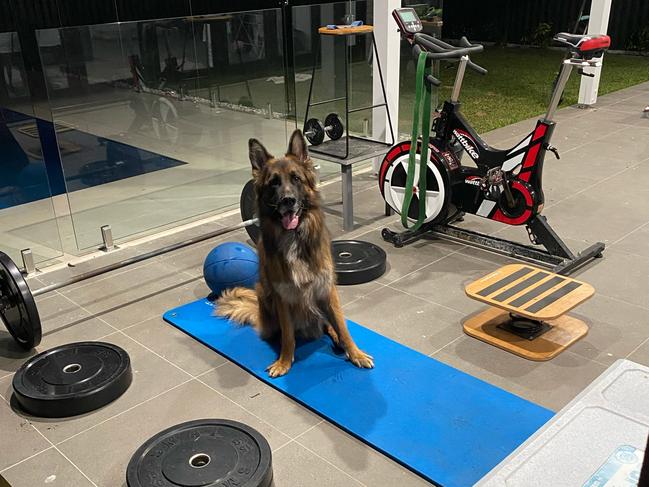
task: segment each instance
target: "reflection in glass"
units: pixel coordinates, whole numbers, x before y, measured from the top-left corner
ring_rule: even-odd
[[[299,127],[303,126],[314,61],[318,63],[315,68],[312,98],[311,103],[344,97],[345,93],[344,78],[345,42],[349,42],[351,47],[349,73],[349,109],[365,107],[373,104],[373,53],[370,35],[344,36],[335,36],[319,35],[318,28],[332,24],[343,24],[356,20],[371,25],[373,21],[372,2],[356,1],[293,7],[292,12],[293,24],[292,29],[295,70],[296,113]],[[349,113],[349,133],[372,138],[372,112],[368,110]],[[314,117],[323,122],[329,113],[337,113],[344,121],[345,105],[344,99],[335,102],[313,107],[309,113],[309,118]],[[323,178],[340,173],[340,165],[319,161]]]
[[[62,249],[47,171],[42,149],[38,121],[34,118],[19,39],[16,32],[0,32],[0,148],[0,242],[0,250],[6,253],[13,259],[20,263],[20,249],[31,248],[36,264],[61,255]]]
[[[7,106],[7,101],[11,98],[17,98],[24,97],[28,92],[24,67],[22,61],[20,44],[18,36],[16,32],[4,32],[0,34],[0,100],[3,106]]]
[[[283,43],[280,10],[272,10],[40,30],[37,35],[66,183],[77,245],[81,250],[100,244],[99,226],[110,224],[117,239],[155,230],[178,221],[205,215],[238,203],[241,188],[250,175],[247,148],[248,138],[257,137],[276,153],[284,152],[287,139],[287,109],[284,79]]]

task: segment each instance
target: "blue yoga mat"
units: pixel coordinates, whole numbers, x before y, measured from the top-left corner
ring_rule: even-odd
[[[293,367],[287,375],[273,380],[268,377],[265,368],[277,358],[279,344],[271,344],[261,340],[252,328],[237,326],[228,320],[213,316],[214,304],[205,298],[169,311],[163,316],[165,320],[237,364],[260,379],[431,482],[447,487],[467,487],[474,484],[553,416],[552,412],[404,346],[351,321],[346,321],[357,344],[375,358],[375,369],[358,369],[348,362],[343,354],[334,349],[328,337],[298,344]]]

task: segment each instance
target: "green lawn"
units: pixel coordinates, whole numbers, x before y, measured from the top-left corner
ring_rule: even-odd
[[[490,72],[485,77],[468,70],[465,78],[461,99],[464,113],[479,132],[485,132],[545,113],[550,95],[553,81],[563,58],[564,51],[538,48],[486,47],[484,52],[471,57]],[[606,54],[600,86],[600,94],[605,94],[649,80],[649,57]],[[411,56],[404,53],[401,59],[400,84],[399,133],[410,134],[415,77],[415,64]],[[286,111],[285,84],[275,84],[268,80],[268,75],[248,80],[253,106],[264,110],[270,102],[275,111]],[[355,62],[352,68],[350,107],[361,107],[371,105],[372,95],[371,66],[365,61]],[[312,102],[344,94],[342,79],[338,80],[335,91],[330,91],[331,76],[325,77],[317,70]],[[247,95],[246,86],[242,78],[237,78],[238,83],[222,86],[221,91],[223,98],[233,103]],[[449,97],[457,65],[442,63],[441,76],[443,83],[440,93],[441,100]],[[309,80],[296,83],[296,100],[298,119],[302,123],[307,100]],[[564,97],[563,107],[577,102],[580,78],[574,69]],[[327,113],[336,112],[342,116],[344,112],[344,102],[338,102],[333,104],[314,107],[309,115],[324,120]],[[350,129],[359,134],[363,127],[363,119],[371,119],[371,111],[353,113],[350,118]],[[311,67],[304,65],[298,69],[298,73],[311,74]],[[280,67],[277,67],[276,75],[281,75]]]
[[[478,132],[484,132],[541,114],[546,110],[554,78],[559,68],[563,52],[547,49],[487,47],[484,52],[471,57],[474,61],[486,68],[489,72],[485,77],[468,70],[465,78],[461,98],[464,113]],[[607,54],[605,58],[599,91],[601,95],[649,80],[649,57]],[[400,132],[409,132],[414,94],[414,62],[408,59],[402,59],[400,102]],[[441,100],[449,97],[455,74],[455,66],[443,63],[440,76],[443,83],[439,96]],[[577,103],[580,77],[574,69],[565,92],[562,107]]]

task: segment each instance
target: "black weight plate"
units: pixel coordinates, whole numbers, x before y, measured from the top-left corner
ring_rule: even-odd
[[[337,240],[332,242],[332,253],[337,276],[337,284],[342,285],[350,285],[359,284],[371,281],[383,275],[386,269],[386,254],[384,250],[376,245],[368,242],[353,240]]]
[[[42,335],[41,323],[38,311],[32,294],[26,282],[21,273],[9,256],[0,251],[0,318],[14,339],[22,348],[31,349],[40,343]]]
[[[244,186],[240,199],[240,213],[243,222],[257,217],[256,198],[254,187],[254,180],[249,180]],[[257,243],[260,233],[260,227],[258,223],[253,225],[249,225],[245,227],[249,236],[254,243]]]
[[[305,124],[303,132],[308,141],[313,145],[319,145],[324,141],[325,131],[324,127],[320,121],[315,118],[310,118]]]
[[[25,411],[35,416],[44,417],[66,417],[89,412],[105,405],[116,399],[127,390],[132,380],[132,374],[129,357],[125,350],[115,345],[103,342],[79,342],[59,346],[36,355],[23,364],[15,374],[13,380],[14,397]]]
[[[267,487],[271,485],[273,476],[271,451],[268,443],[262,435],[251,427],[238,422],[220,419],[204,419],[183,423],[164,430],[146,441],[135,453],[128,464],[126,475],[128,487],[219,486],[256,487]]]
[[[326,133],[328,137],[332,140],[337,140],[341,138],[344,132],[344,127],[340,118],[336,113],[330,113],[325,119],[325,123]]]

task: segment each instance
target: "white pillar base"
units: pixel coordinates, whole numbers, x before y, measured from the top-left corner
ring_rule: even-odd
[[[592,0],[587,34],[606,34],[608,26],[610,12],[612,0]],[[594,77],[582,76],[581,78],[578,105],[587,107],[595,104],[597,100],[598,90],[602,66],[598,67],[592,67],[584,68],[584,73],[594,74]],[[602,60],[602,57],[597,60]]]

